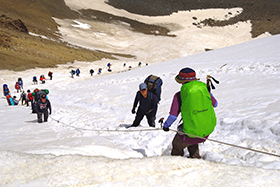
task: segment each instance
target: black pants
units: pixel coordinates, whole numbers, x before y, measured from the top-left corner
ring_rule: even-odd
[[[26,100],[26,105],[29,106],[29,102],[31,102],[31,105],[32,103],[32,101],[31,101],[29,100],[30,99]]]
[[[139,108],[138,108],[135,119],[132,125],[134,127],[139,126],[140,123],[144,116],[146,116],[148,123],[150,127],[155,127],[155,118],[156,117],[152,116],[152,112],[148,113],[145,112]]]
[[[32,113],[36,113],[37,112],[36,109],[36,102],[32,101],[31,102]]]
[[[38,123],[42,123],[42,115],[44,115],[44,122],[47,122],[48,118],[48,110],[44,111],[46,112],[37,112],[37,119]]]
[[[23,105],[27,103],[26,99],[21,99],[22,106]]]

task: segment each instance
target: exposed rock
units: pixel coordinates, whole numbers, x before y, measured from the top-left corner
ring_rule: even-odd
[[[28,30],[24,23],[19,19],[13,19],[9,17],[8,17],[5,15],[1,15],[0,18],[0,27],[3,28],[8,28],[14,30],[20,31],[21,32],[28,33]]]

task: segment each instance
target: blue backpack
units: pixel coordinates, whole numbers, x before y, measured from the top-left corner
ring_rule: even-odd
[[[161,78],[154,75],[151,75],[149,76],[145,79],[144,84],[145,82],[147,86],[149,91],[156,95],[159,101],[161,100],[161,91],[162,93],[161,87],[163,83],[162,79]]]

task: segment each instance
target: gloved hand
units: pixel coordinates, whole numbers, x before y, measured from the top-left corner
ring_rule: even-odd
[[[134,114],[137,112],[135,112],[135,108],[134,107],[131,111],[133,115]]]
[[[164,117],[160,118],[158,122],[161,123],[163,123],[164,118],[162,118]]]
[[[169,128],[168,127],[164,127],[163,125],[163,130],[166,132],[170,131],[169,130]]]

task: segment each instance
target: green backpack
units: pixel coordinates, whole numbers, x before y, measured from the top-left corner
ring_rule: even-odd
[[[184,84],[181,88],[180,94],[182,103],[181,108],[181,112],[183,123],[183,130],[186,134],[190,134],[189,137],[196,138],[196,136],[200,137],[204,137],[210,135],[213,131],[216,125],[216,118],[214,109],[212,103],[211,96],[208,91],[205,83],[198,81],[191,81],[191,82]],[[196,135],[192,137],[191,135]]]

